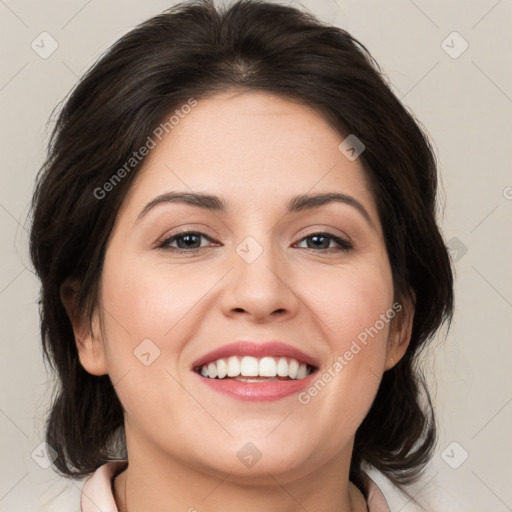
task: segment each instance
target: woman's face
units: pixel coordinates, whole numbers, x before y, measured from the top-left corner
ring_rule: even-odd
[[[360,162],[338,148],[344,138],[329,126],[316,111],[264,92],[219,95],[198,102],[149,154],[120,211],[106,251],[91,347],[80,351],[81,363],[93,374],[109,374],[123,406],[130,458],[153,456],[184,463],[197,470],[238,475],[281,474],[281,481],[350,459],[354,434],[370,408],[383,374],[405,351],[408,337],[393,333],[391,320],[402,305],[395,305],[391,272],[377,210]],[[215,200],[188,202],[171,198],[170,193],[215,196]],[[313,197],[320,194],[341,194],[341,200],[301,202],[293,198]],[[216,373],[236,375],[239,370],[246,376],[214,378]],[[225,351],[209,354],[229,345]]]

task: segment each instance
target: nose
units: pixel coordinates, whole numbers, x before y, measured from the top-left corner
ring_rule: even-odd
[[[222,309],[225,315],[232,317],[239,317],[243,316],[254,323],[263,323],[271,321],[291,319],[297,312],[300,302],[296,294],[294,278],[291,266],[286,261],[284,255],[277,250],[262,246],[253,239],[247,244],[242,243],[232,255],[233,267],[227,278],[221,301]]]

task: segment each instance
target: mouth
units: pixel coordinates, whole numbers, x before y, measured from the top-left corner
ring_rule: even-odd
[[[259,358],[247,355],[242,357],[238,356],[231,356],[228,358],[220,358],[207,364],[194,368],[195,371],[205,378],[223,380],[232,379],[242,382],[267,382],[287,380],[299,380],[303,379],[314,372],[316,368],[309,364],[301,362],[293,358],[266,356]]]
[[[202,382],[215,391],[243,400],[258,400],[263,401],[276,400],[298,392],[311,383],[313,376],[318,371],[318,364],[315,359],[296,348],[280,342],[270,342],[258,345],[250,342],[236,342],[215,350],[207,354],[192,364],[192,370],[198,375]]]

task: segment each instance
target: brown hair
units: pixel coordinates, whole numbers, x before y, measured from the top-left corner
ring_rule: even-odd
[[[43,349],[46,358],[57,373],[59,382],[47,423],[46,440],[59,454],[53,465],[64,475],[75,477],[87,475],[109,459],[118,457],[124,443],[123,410],[108,376],[91,376],[80,364],[71,324],[59,296],[60,287],[69,277],[81,280],[77,301],[79,312],[89,319],[97,294],[106,245],[120,206],[143,160],[113,186],[107,197],[98,198],[98,191],[147,141],[147,137],[175,109],[191,98],[202,99],[228,89],[264,90],[313,107],[343,135],[355,134],[367,147],[360,157],[374,192],[394,280],[396,299],[413,290],[415,310],[411,341],[405,356],[391,369],[384,373],[375,401],[356,434],[349,478],[366,493],[365,463],[375,467],[399,485],[414,480],[431,456],[436,438],[434,411],[417,362],[419,351],[453,312],[453,279],[449,256],[436,222],[437,169],[433,150],[418,123],[391,91],[379,67],[365,47],[344,30],[320,22],[310,14],[291,7],[254,0],[239,0],[228,8],[218,9],[211,0],[182,3],[136,27],[115,43],[78,83],[61,110],[49,143],[48,157],[40,171],[33,199],[33,222],[30,237],[31,256],[42,285],[40,305]]]

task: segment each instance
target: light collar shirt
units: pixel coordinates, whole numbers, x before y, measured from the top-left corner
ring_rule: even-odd
[[[109,462],[99,467],[88,479],[85,483],[82,489],[81,500],[81,512],[118,512],[113,493],[113,481],[116,475],[125,469],[127,465],[127,460],[123,459]],[[378,486],[370,479],[370,483],[367,503],[369,512],[390,512],[390,509],[384,496]]]

